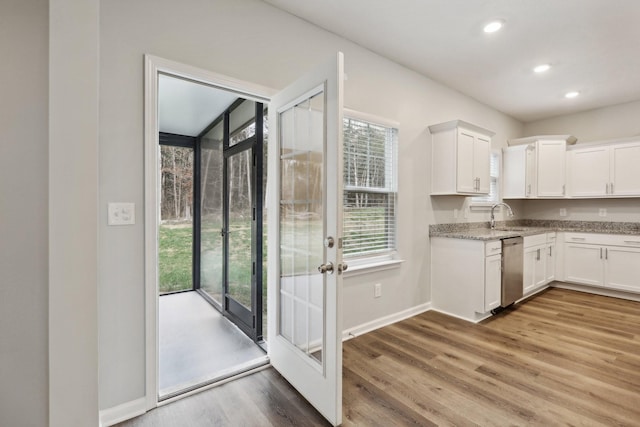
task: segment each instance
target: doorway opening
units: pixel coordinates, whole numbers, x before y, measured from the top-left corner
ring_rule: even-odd
[[[233,92],[167,74],[159,74],[158,79],[158,212],[160,217],[158,228],[158,400],[165,400],[186,392],[268,363],[265,351],[266,299],[266,281],[263,272],[266,265],[266,229],[263,225],[266,170],[263,166],[266,155],[266,124],[264,103],[242,97]]]

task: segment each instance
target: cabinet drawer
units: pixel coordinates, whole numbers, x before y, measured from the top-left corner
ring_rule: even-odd
[[[496,241],[491,241],[486,243],[485,246],[485,256],[489,256],[499,254],[501,254],[502,245],[502,241],[498,240]]]
[[[591,233],[565,233],[565,242],[572,243],[594,244],[601,245],[616,246],[635,247],[640,248],[640,236],[636,235],[599,234]]]
[[[543,245],[547,243],[547,232],[542,234],[530,236],[525,236],[524,239],[524,243],[523,241],[524,248],[526,248],[534,246]]]

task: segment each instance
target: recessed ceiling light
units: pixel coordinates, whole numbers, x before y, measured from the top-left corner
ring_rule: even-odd
[[[548,71],[551,67],[551,65],[549,64],[542,64],[537,66],[532,70],[536,73],[542,73]]]
[[[484,32],[489,33],[493,33],[499,30],[503,27],[503,21],[496,20],[498,21],[489,22],[484,28]]]
[[[578,96],[579,94],[579,92],[577,91],[570,91],[572,92],[567,92],[565,95],[566,98],[574,98]]]

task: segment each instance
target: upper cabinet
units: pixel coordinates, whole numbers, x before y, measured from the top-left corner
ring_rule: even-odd
[[[561,198],[566,197],[566,185],[565,181],[566,171],[566,150],[567,144],[574,143],[576,139],[570,136],[537,136],[510,140],[514,145],[503,149],[504,191],[503,198]]]
[[[640,196],[640,149],[640,142],[630,142],[628,143],[618,143],[606,145],[592,145],[581,148],[576,148],[568,152],[569,158],[568,167],[569,193],[571,197],[581,198],[596,197],[635,197]]]
[[[488,194],[490,187],[490,162],[491,138],[495,133],[475,125],[459,120],[456,120],[435,125],[429,126],[432,137],[432,158],[431,195],[475,195]]]

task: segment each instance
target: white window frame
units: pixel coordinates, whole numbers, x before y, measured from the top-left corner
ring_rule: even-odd
[[[395,236],[395,248],[387,250],[388,251],[362,255],[346,255],[344,259],[348,264],[348,269],[345,273],[345,276],[350,276],[398,267],[404,261],[398,258],[398,239],[397,235],[398,225],[398,184],[397,180],[398,172],[398,157],[399,123],[394,121],[369,114],[344,108],[344,117],[369,123],[389,128],[395,129],[396,135],[395,146],[391,148],[394,150],[392,166],[396,208],[394,210]]]
[[[502,190],[501,188],[502,182],[501,178],[502,174],[502,151],[498,149],[491,149],[490,155],[496,159],[497,164],[495,170],[490,169],[490,181],[496,180],[495,186],[490,185],[490,190],[495,187],[495,194],[490,193],[489,196],[483,196],[471,197],[469,208],[473,210],[489,210],[493,205],[502,201]]]

